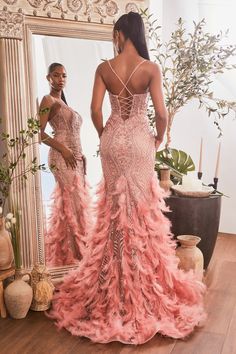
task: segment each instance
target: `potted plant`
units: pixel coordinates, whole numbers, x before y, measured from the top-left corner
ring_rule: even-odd
[[[222,132],[220,123],[222,119],[231,112],[236,112],[236,101],[233,102],[215,97],[214,93],[211,88],[211,84],[215,76],[223,73],[227,70],[235,69],[236,65],[229,63],[230,59],[236,55],[236,45],[222,45],[223,40],[227,35],[228,31],[213,35],[203,30],[206,24],[204,19],[197,23],[193,21],[194,28],[192,33],[186,33],[183,20],[179,17],[176,30],[172,32],[171,37],[168,42],[162,43],[158,31],[161,27],[157,25],[157,20],[152,20],[152,15],[148,15],[146,10],[142,12],[148,27],[150,43],[150,51],[152,52],[154,59],[160,66],[162,70],[164,93],[168,115],[167,137],[166,148],[169,147],[171,140],[171,129],[174,118],[177,112],[192,99],[198,99],[200,108],[205,108],[209,116],[214,115],[214,123],[219,131],[220,136]],[[153,107],[150,104],[149,111],[149,119],[152,126],[154,117]]]
[[[155,62],[159,64],[162,70],[165,101],[168,113],[167,138],[165,149],[167,149],[166,154],[168,154],[171,141],[171,130],[174,118],[184,105],[185,105],[191,100],[196,98],[199,102],[199,108],[205,108],[209,116],[214,115],[214,123],[219,131],[219,136],[222,136],[221,119],[232,112],[236,112],[236,101],[229,101],[215,97],[214,93],[211,88],[211,84],[215,76],[236,68],[236,64],[229,64],[230,59],[236,55],[236,45],[222,45],[223,39],[227,37],[228,31],[213,35],[203,30],[206,24],[204,19],[197,23],[193,21],[194,27],[192,33],[186,33],[183,20],[179,17],[176,30],[172,32],[171,36],[168,42],[162,44],[159,32],[161,27],[157,25],[157,19],[153,19],[153,15],[148,15],[147,10],[141,11],[147,25],[150,43],[150,48]],[[151,126],[154,126],[154,118],[155,116],[152,104],[150,104],[148,115]],[[158,170],[158,162],[162,163],[162,153],[157,153],[156,157]],[[173,166],[169,166],[173,175],[176,176]]]
[[[170,148],[172,123],[177,112],[192,99],[198,99],[200,108],[205,108],[209,116],[214,115],[214,123],[219,132],[219,136],[222,136],[221,120],[231,112],[236,112],[236,103],[215,97],[214,93],[211,88],[213,78],[227,70],[235,69],[236,65],[228,63],[230,59],[236,55],[236,45],[223,45],[222,41],[227,34],[222,32],[216,35],[208,33],[204,29],[205,23],[204,19],[197,23],[193,21],[194,27],[192,33],[186,33],[183,20],[179,18],[176,29],[172,33],[168,43],[162,43],[158,32],[160,28],[157,24],[157,20],[153,20],[152,15],[148,15],[146,10],[142,12],[148,27],[151,51],[155,60],[160,66],[162,70],[164,92],[168,114],[167,137],[165,149],[156,153],[156,164],[155,168],[158,172],[161,166],[168,166],[171,171],[173,183],[179,183],[183,175],[195,169],[193,161],[185,152]],[[201,240],[199,247],[202,251],[204,256],[204,267],[207,268],[213,252],[218,232],[221,204],[221,199],[219,195],[214,195],[207,198],[193,198],[172,196],[166,201],[172,212],[167,215],[172,224],[172,231],[175,237],[182,234],[190,234],[200,236]],[[148,114],[150,125],[154,126],[154,107],[150,105]]]
[[[9,231],[11,235],[11,240],[14,253],[15,269],[16,267],[15,280],[5,289],[4,294],[5,301],[8,311],[13,318],[24,318],[28,312],[32,299],[32,290],[30,286],[22,280],[22,274],[21,270],[22,260],[21,256],[20,225],[20,210],[14,206],[17,202],[17,194],[13,195],[12,189],[15,184],[20,185],[26,183],[29,174],[34,174],[39,170],[45,170],[46,168],[43,164],[39,165],[36,158],[30,159],[27,155],[27,148],[33,144],[37,143],[35,138],[38,134],[40,126],[38,120],[33,118],[28,119],[26,128],[20,131],[17,137],[12,137],[6,132],[1,133],[1,144],[4,145],[5,151],[0,160],[0,185],[1,215],[3,216],[7,209],[8,211],[6,218],[6,227]]]

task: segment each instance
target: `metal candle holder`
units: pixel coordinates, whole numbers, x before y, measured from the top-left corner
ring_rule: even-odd
[[[213,187],[215,191],[217,190],[218,180],[217,176],[216,178],[215,176],[213,179],[213,184],[209,184],[209,186]]]
[[[218,177],[214,177],[213,179],[213,183],[208,185],[209,187],[213,187],[215,191],[217,190],[218,182]],[[203,175],[203,174],[202,172],[198,172],[198,173],[197,175],[199,180],[201,180]]]
[[[201,180],[203,173],[202,172],[198,172],[198,179]]]

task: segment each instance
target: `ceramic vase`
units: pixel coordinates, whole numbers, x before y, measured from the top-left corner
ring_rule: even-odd
[[[22,280],[23,275],[21,271],[17,269],[15,275],[15,280],[7,286],[4,292],[4,298],[6,307],[11,317],[15,319],[21,319],[26,317],[32,301],[33,293],[31,286],[26,283],[26,282]]]
[[[0,218],[0,270],[6,270],[12,267],[12,266],[14,259],[14,255],[11,241],[9,232],[6,230],[5,225],[5,218],[1,217]]]
[[[164,168],[160,169],[160,184],[161,188],[162,188],[167,192],[168,192],[173,184],[173,183],[170,178],[170,169],[168,168]]]
[[[44,311],[48,309],[50,307],[54,289],[54,285],[52,283],[50,274],[47,269],[45,265],[40,264],[36,264],[33,269],[31,273],[31,283],[30,283],[33,290],[33,301],[32,301],[30,309],[36,311]]]
[[[203,263],[204,265],[203,255],[201,251],[197,246],[197,245],[201,240],[201,238],[197,236],[191,235],[180,235],[176,237],[180,243],[180,248],[179,246],[176,250],[176,254],[180,261],[179,264],[179,268],[183,269],[185,271],[193,270],[199,280],[202,280],[203,274]]]

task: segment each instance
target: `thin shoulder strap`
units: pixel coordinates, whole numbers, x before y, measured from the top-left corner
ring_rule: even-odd
[[[122,95],[120,94],[124,91],[125,87],[126,89],[130,94],[130,91],[127,86],[129,82],[134,74],[143,63],[146,62],[146,59],[145,59],[138,64],[137,65],[131,73],[124,86],[120,92],[119,95]],[[132,92],[131,95],[133,96]]]
[[[134,74],[143,63],[146,62],[146,59],[145,59],[138,64],[137,65],[131,73],[128,79],[125,84],[126,86],[128,84]]]
[[[121,91],[118,96],[119,96],[124,89],[126,89],[130,94],[131,95],[132,95],[131,91],[128,89],[126,85],[116,72],[113,68],[109,60],[108,59],[108,63],[112,71],[121,83],[122,83],[123,87]]]

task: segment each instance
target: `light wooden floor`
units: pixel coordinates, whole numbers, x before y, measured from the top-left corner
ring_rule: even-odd
[[[45,317],[43,313],[30,312],[24,320],[0,319],[0,354],[94,354],[98,353],[103,354],[236,354],[236,236],[220,234],[218,238],[216,247],[213,258],[206,274],[206,283],[209,289],[206,298],[206,306],[209,316],[207,321],[204,327],[195,331],[187,340],[173,340],[156,335],[150,342],[136,347],[129,345],[124,345],[117,342],[105,345],[98,344],[94,344],[87,340],[73,337],[65,330],[58,332],[54,324]]]

